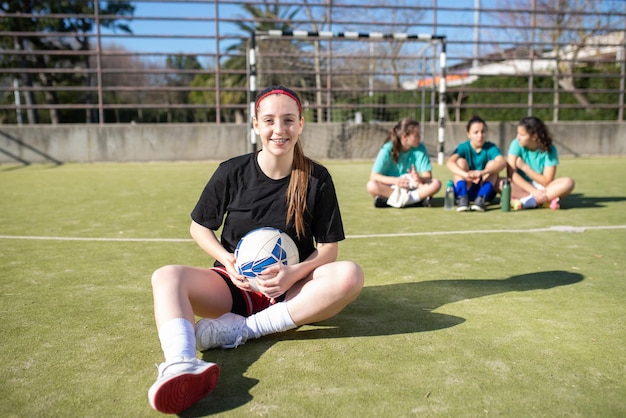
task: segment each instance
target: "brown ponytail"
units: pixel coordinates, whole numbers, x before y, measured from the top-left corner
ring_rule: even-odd
[[[403,134],[410,134],[415,130],[420,127],[419,122],[413,119],[405,117],[399,121],[394,127],[390,129],[386,138],[384,142],[392,142],[392,146],[391,155],[394,162],[398,163],[399,158],[402,148],[401,138]]]
[[[287,223],[293,220],[295,224],[296,234],[298,238],[303,237],[305,230],[304,219],[304,215],[307,209],[307,194],[309,182],[312,170],[312,161],[304,155],[302,144],[299,139],[294,149],[294,157],[291,177],[287,192],[287,202],[288,206],[287,215]]]

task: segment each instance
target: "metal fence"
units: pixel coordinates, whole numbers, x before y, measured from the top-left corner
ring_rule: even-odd
[[[292,39],[255,45],[258,59],[272,60],[276,64],[259,67],[259,87],[276,82],[287,84],[316,106],[309,116],[315,122],[390,121],[408,113],[423,120],[435,121],[441,109],[449,120],[461,121],[478,112],[487,120],[516,120],[531,113],[550,121],[579,120],[624,121],[626,2],[586,0],[497,0],[451,1],[436,0],[383,2],[377,0],[331,1],[151,1],[27,2],[15,0],[0,4],[0,124],[71,123],[244,123],[249,117],[251,65],[248,51],[254,31],[298,31],[351,34],[354,40],[327,38]],[[417,45],[398,38],[373,40],[372,34],[424,34],[446,39],[447,54],[444,72],[439,70],[440,44]],[[447,87],[441,91],[442,77]]]

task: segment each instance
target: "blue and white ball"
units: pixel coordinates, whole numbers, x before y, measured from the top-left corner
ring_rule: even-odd
[[[237,269],[238,273],[246,277],[254,290],[258,290],[256,283],[257,276],[264,270],[269,267],[278,263],[285,265],[292,265],[299,262],[299,253],[296,245],[290,236],[278,229],[270,227],[263,227],[251,231],[242,237],[237,246],[234,253],[236,260],[235,266]]]

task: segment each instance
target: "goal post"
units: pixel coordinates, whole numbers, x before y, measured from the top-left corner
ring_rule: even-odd
[[[253,32],[249,41],[248,62],[249,118],[250,124],[255,111],[258,80],[263,76],[265,87],[272,84],[283,84],[295,90],[313,90],[317,96],[311,100],[317,122],[332,121],[334,117],[346,118],[348,108],[355,111],[350,122],[359,123],[361,115],[359,106],[365,101],[375,100],[376,92],[385,92],[386,86],[393,82],[397,86],[401,77],[416,76],[419,63],[423,61],[419,84],[413,79],[413,86],[394,90],[392,95],[400,95],[405,92],[417,94],[418,88],[422,88],[422,104],[421,115],[424,122],[424,93],[426,88],[437,97],[437,104],[431,103],[431,112],[437,111],[437,161],[440,166],[444,161],[446,105],[445,101],[446,85],[446,36],[427,34],[363,32],[297,31],[268,30]],[[399,51],[392,56],[385,51],[376,56],[372,54],[373,42],[390,42],[380,49],[389,48],[392,42],[400,51],[407,42],[423,42],[428,47],[433,47],[431,56],[423,55],[424,49],[418,52],[410,51],[403,56]],[[333,46],[332,41],[365,41],[369,43],[369,55],[365,50],[344,52]],[[340,104],[332,103],[340,93],[350,91],[349,83],[358,78],[364,78],[367,73],[369,85],[353,89],[351,98],[342,99]],[[384,114],[398,114],[403,110],[402,104],[395,103],[383,102],[367,104]],[[260,56],[272,61],[270,67],[274,75],[262,74],[271,72],[267,68],[259,65]],[[376,74],[377,66],[394,67],[394,73]],[[250,127],[250,140],[253,150],[257,150],[257,135]],[[350,79],[337,87],[332,86],[341,75]],[[411,72],[404,72],[396,68],[399,63],[411,68]],[[271,46],[259,46],[262,40],[272,41]],[[426,64],[426,59],[433,63],[430,69]],[[303,105],[310,103],[308,99],[303,98]],[[306,86],[301,85],[307,74]],[[285,83],[292,80],[296,86]],[[318,104],[325,100],[324,107]],[[434,121],[434,112],[429,120]],[[278,40],[287,41],[279,45]],[[325,48],[319,46],[326,41]],[[438,60],[436,52],[439,47]]]

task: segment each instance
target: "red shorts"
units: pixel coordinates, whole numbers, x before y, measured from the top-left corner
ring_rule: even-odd
[[[231,309],[233,313],[247,317],[255,313],[265,309],[278,301],[284,300],[284,294],[277,299],[268,297],[259,292],[251,291],[245,291],[240,289],[234,284],[225,268],[221,267],[212,267],[211,269],[221,276],[229,287],[233,301],[233,305]]]

